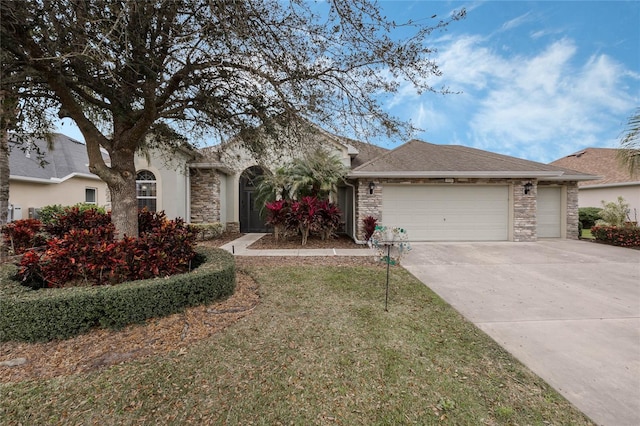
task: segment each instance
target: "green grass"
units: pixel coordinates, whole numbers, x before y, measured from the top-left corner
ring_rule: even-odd
[[[583,229],[582,232],[581,237],[585,239],[594,239],[594,237],[593,237],[590,229]]]
[[[124,424],[325,425],[393,425],[406,424],[497,425],[592,424],[585,417],[548,386],[404,270],[393,267],[388,313],[384,311],[384,272],[382,268],[325,266],[283,267],[255,267],[250,271],[261,287],[261,304],[248,316],[212,338],[183,351],[115,366],[101,371],[50,380],[0,385],[2,400],[0,415],[4,424]]]

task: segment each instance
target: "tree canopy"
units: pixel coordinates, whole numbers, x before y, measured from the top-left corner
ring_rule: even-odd
[[[412,82],[417,91],[439,91],[430,86],[427,78],[440,73],[425,39],[435,30],[442,29],[465,14],[463,10],[430,25],[391,22],[381,14],[375,2],[368,0],[332,0],[325,2],[266,0],[0,0],[1,20],[0,42],[5,62],[38,86],[20,86],[21,108],[34,109],[33,98],[75,122],[85,138],[91,170],[106,182],[111,194],[113,219],[120,234],[137,235],[134,153],[161,123],[173,128],[191,140],[209,130],[221,139],[238,134],[250,145],[257,143],[256,130],[302,118],[336,130],[349,126],[361,135],[411,132],[411,125],[386,114],[377,95],[397,91],[402,82]],[[394,33],[401,25],[412,32],[401,40]],[[99,149],[107,150],[111,162],[106,164]],[[153,138],[166,143],[168,138]]]

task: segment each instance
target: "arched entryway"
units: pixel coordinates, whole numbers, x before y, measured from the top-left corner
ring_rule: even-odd
[[[258,166],[254,166],[245,170],[240,177],[239,188],[239,198],[240,210],[239,214],[240,226],[240,231],[249,233],[254,232],[267,232],[267,227],[260,214],[261,207],[255,203],[255,194],[257,182],[257,178],[264,174],[264,170]]]

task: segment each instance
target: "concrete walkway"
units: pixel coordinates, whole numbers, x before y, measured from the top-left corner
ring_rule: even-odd
[[[248,249],[247,247],[254,243],[265,235],[264,233],[251,233],[243,236],[222,246],[221,248],[237,256],[273,256],[277,257],[282,256],[321,256],[325,257],[330,256],[373,256],[372,250],[367,247],[360,249],[343,249],[339,248],[333,249],[306,249],[302,248],[298,249],[287,249],[265,250]]]
[[[616,426],[640,426],[640,251],[581,241],[543,240],[535,243],[416,243],[403,262],[404,267],[548,383],[598,424]]]

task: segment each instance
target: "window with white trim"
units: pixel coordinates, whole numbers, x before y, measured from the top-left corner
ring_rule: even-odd
[[[157,207],[156,203],[157,201],[157,184],[155,175],[151,172],[147,170],[140,170],[136,176],[136,194],[138,202],[138,209],[142,209],[146,207],[149,211],[155,212]]]
[[[88,204],[97,204],[97,188],[86,187],[85,190],[85,203]]]

